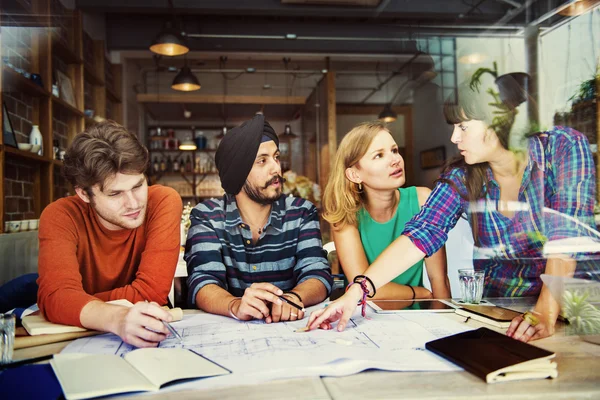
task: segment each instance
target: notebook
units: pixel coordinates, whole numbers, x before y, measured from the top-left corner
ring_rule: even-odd
[[[427,349],[461,367],[489,383],[531,379],[554,378],[558,377],[557,364],[552,360],[556,354],[522,342],[486,328],[479,329],[465,332],[426,343]]]
[[[171,348],[146,348],[132,351],[128,353],[122,358],[116,355],[68,353],[64,354],[56,354],[50,363],[57,377],[66,399],[73,400],[121,393],[143,391],[157,391],[165,384],[184,379],[201,378],[230,374],[229,370],[190,350]]]
[[[522,315],[522,313],[508,309],[496,306],[461,305],[461,308],[456,308],[455,313],[462,316],[471,318],[478,321],[500,328],[508,328],[512,320],[516,317]]]

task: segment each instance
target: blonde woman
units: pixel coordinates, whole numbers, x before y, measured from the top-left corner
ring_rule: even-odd
[[[420,211],[431,190],[424,187],[414,187],[402,188],[406,180],[405,176],[404,161],[392,136],[384,124],[376,121],[360,124],[350,131],[341,141],[323,199],[324,217],[332,226],[332,232],[339,260],[347,279],[352,282],[357,275],[362,275],[386,247],[401,235],[407,222]],[[428,258],[425,264],[433,292],[423,287],[423,259],[419,261],[377,291],[375,299],[411,299],[450,298],[450,292],[447,271],[444,247]]]

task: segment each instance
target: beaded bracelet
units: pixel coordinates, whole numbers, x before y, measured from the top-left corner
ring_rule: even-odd
[[[373,289],[373,293],[372,295],[368,295],[369,291],[367,289],[367,297],[369,298],[373,298],[376,294],[376,289],[374,284],[371,279],[367,276],[363,275],[358,275],[354,278],[353,282],[356,283],[358,283],[364,281],[368,281]],[[361,278],[362,278],[362,281],[359,281],[357,280]]]
[[[298,298],[298,299],[302,304],[303,302],[303,301],[300,295],[293,291],[287,291],[283,293],[285,294],[289,294],[293,295]]]
[[[233,303],[237,300],[242,299],[239,297],[234,297],[230,302],[228,306],[228,311],[230,316],[234,319],[238,321],[240,321],[240,319],[233,313],[232,308]]]

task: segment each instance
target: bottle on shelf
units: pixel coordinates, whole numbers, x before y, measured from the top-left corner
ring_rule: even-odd
[[[166,163],[164,157],[162,157],[160,163],[160,171],[162,172],[166,172]]]
[[[190,155],[188,155],[185,164],[185,172],[192,172],[192,163]]]
[[[153,161],[152,168],[154,173],[158,173],[160,169],[160,165],[158,161],[156,156],[155,156]]]
[[[202,131],[198,131],[198,135],[194,138],[197,148],[200,149],[205,149],[207,144],[207,140]]]
[[[169,172],[173,172],[173,165],[171,157],[172,156],[168,156],[166,164],[166,171]]]
[[[43,155],[43,141],[41,133],[38,125],[33,125],[31,131],[29,140],[30,144],[31,144],[35,146],[39,146],[39,150],[37,152],[38,155]]]
[[[173,162],[173,172],[179,172],[180,168],[179,160],[176,156]]]

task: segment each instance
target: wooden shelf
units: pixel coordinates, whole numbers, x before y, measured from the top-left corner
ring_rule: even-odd
[[[54,159],[53,162],[54,165],[60,167],[64,166],[63,165],[63,161]]]
[[[84,68],[84,75],[85,79],[93,85],[100,86],[104,86],[104,80],[100,78],[92,71],[88,68]]]
[[[52,52],[57,56],[63,61],[68,64],[82,64],[82,59],[76,55],[74,51],[66,46],[58,39],[54,39],[52,43]]]
[[[52,96],[52,100],[53,104],[57,105],[62,109],[77,117],[85,117],[85,114],[80,110],[69,104],[65,101],[55,96]]]
[[[2,78],[3,82],[2,89],[5,92],[21,92],[33,97],[46,97],[50,96],[50,93],[40,86],[39,86],[29,79],[12,69],[6,66],[2,66]]]
[[[4,150],[6,154],[25,160],[32,160],[41,163],[48,163],[52,161],[46,157],[27,151],[23,151],[9,146],[4,146]]]
[[[106,92],[108,99],[112,101],[117,103],[121,103],[121,97],[114,92],[114,91],[111,87],[107,86],[106,87]]]

